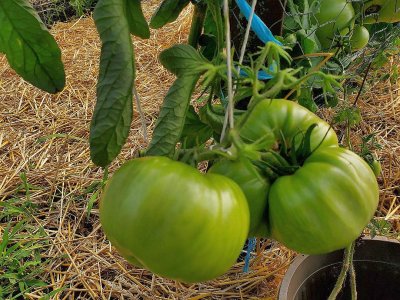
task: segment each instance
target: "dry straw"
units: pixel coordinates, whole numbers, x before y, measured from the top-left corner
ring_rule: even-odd
[[[45,289],[65,288],[54,299],[270,299],[275,298],[279,284],[288,265],[295,254],[284,248],[266,241],[258,245],[256,256],[251,262],[251,272],[242,273],[243,262],[238,263],[225,275],[215,280],[199,284],[183,284],[156,276],[145,270],[132,267],[116,253],[104,236],[99,223],[96,202],[88,219],[86,213],[88,202],[92,194],[84,192],[93,182],[102,179],[102,170],[91,164],[88,144],[89,126],[94,106],[100,47],[98,36],[91,18],[83,18],[74,22],[58,24],[51,30],[61,48],[67,76],[67,87],[58,95],[50,95],[42,92],[21,80],[9,67],[4,56],[0,56],[0,201],[4,202],[14,196],[21,182],[20,173],[25,172],[29,183],[37,187],[30,192],[30,200],[38,206],[39,212],[32,218],[36,227],[43,227],[50,240],[50,244],[42,249],[43,258],[51,258],[51,263],[46,269],[45,280],[50,286],[36,289],[25,296],[29,299],[40,299]],[[378,81],[367,89],[359,103],[363,117],[363,123],[352,132],[352,139],[356,145],[360,136],[374,132],[384,148],[376,152],[383,164],[383,172],[379,180],[381,188],[381,200],[377,217],[387,217],[396,224],[399,219],[400,167],[400,116],[398,112],[400,104],[400,90],[398,82]],[[160,30],[152,31],[151,40],[134,39],[137,67],[137,88],[140,95],[150,134],[157,116],[163,97],[174,78],[160,66],[156,58],[163,49],[186,40],[190,21],[190,8],[177,21]],[[139,116],[136,112],[128,142],[111,168],[111,172],[127,159],[132,158],[136,151],[146,147],[142,134]],[[158,1],[144,1],[144,10],[147,16],[153,12]],[[0,236],[7,225],[0,220]],[[384,72],[389,72],[396,64],[392,61]],[[9,222],[18,222],[17,218]]]

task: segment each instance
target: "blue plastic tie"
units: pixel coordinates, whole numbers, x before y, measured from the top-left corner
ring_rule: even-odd
[[[249,239],[248,240],[247,251],[245,259],[245,263],[244,265],[243,272],[246,273],[249,271],[249,267],[251,255],[251,252],[254,251],[256,244],[256,238],[251,238]]]
[[[276,43],[278,45],[282,46],[282,43],[275,38],[271,31],[265,23],[255,14],[254,14],[252,19],[251,28],[257,36],[263,43],[272,42]],[[251,7],[247,2],[246,0],[236,0],[236,2],[239,8],[241,13],[244,15],[248,22],[251,12]]]
[[[267,80],[273,78],[273,76],[269,74],[262,70],[258,72],[257,77],[260,80]],[[248,73],[245,70],[241,69],[240,72],[240,76],[243,77],[248,77]]]

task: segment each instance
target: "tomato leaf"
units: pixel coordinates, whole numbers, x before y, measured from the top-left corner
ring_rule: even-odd
[[[180,44],[165,50],[160,54],[159,58],[162,65],[169,71],[179,77],[184,75],[188,75],[197,74],[205,71],[211,67],[210,63],[197,52],[192,46]]]
[[[150,27],[154,29],[160,28],[167,24],[172,22],[176,20],[181,12],[190,2],[190,0],[164,0],[153,15],[150,21]]]
[[[153,133],[153,137],[149,147],[146,153],[149,156],[167,156],[172,157],[174,153],[176,144],[178,142],[184,127],[186,115],[188,110],[190,99],[200,75],[190,75],[182,77],[178,77],[169,90],[165,98]]]
[[[125,4],[126,13],[127,19],[129,26],[130,32],[134,35],[147,40],[150,36],[150,32],[149,27],[143,13],[141,6],[141,0],[124,0]]]
[[[24,79],[39,88],[50,93],[56,93],[62,90],[65,84],[65,76],[63,64],[61,60],[61,52],[56,42],[43,23],[36,12],[27,0],[0,0],[0,51],[6,54],[7,59],[11,67]]]
[[[199,115],[194,110],[193,106],[189,106],[189,109],[187,113],[183,130],[180,139],[184,148],[191,148],[202,145],[212,136],[213,132],[212,128],[207,124],[203,123],[200,119]]]
[[[109,164],[119,153],[128,135],[132,118],[133,111],[132,98],[132,89],[134,78],[134,68],[133,51],[127,19],[123,17],[124,15],[124,0],[100,0],[97,5],[94,12],[94,20],[102,42],[99,76],[97,87],[97,100],[91,125],[90,134],[90,148],[92,161],[97,165],[103,167]]]
[[[337,113],[334,118],[334,122],[337,124],[348,124],[349,126],[353,126],[358,125],[361,121],[362,118],[361,115],[359,108],[355,107],[347,107],[349,108],[344,108],[337,112]]]

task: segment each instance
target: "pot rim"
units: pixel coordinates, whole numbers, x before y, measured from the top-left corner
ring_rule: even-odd
[[[278,299],[282,299],[289,300],[284,298],[287,296],[284,294],[289,290],[289,286],[295,273],[301,264],[309,257],[314,255],[298,254],[294,260],[293,260],[285,274],[280,286],[278,295]],[[376,241],[380,241],[399,244],[400,242],[400,241],[396,239],[392,239],[384,236],[376,236],[372,237],[368,235],[366,235],[361,238],[361,240],[370,241],[372,240]],[[331,253],[327,253],[325,254],[321,254],[324,255],[328,255]],[[340,249],[336,251],[339,251],[344,249]]]

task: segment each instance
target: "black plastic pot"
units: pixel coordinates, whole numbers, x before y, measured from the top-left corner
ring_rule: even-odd
[[[357,290],[359,300],[396,300],[400,299],[400,243],[395,240],[391,240],[380,237],[376,237],[373,239],[365,238],[358,242],[355,249],[354,264],[356,274]],[[336,282],[341,269],[344,251],[340,250],[324,255],[300,255],[293,261],[286,274],[281,285],[279,293],[278,300],[326,300],[330,294]],[[350,299],[350,288],[348,280],[337,299],[342,300]]]

